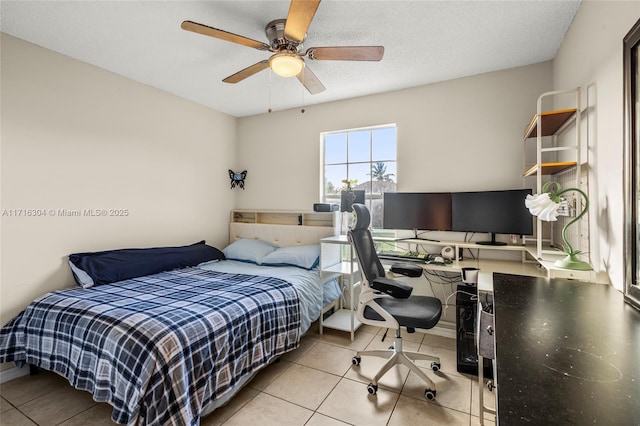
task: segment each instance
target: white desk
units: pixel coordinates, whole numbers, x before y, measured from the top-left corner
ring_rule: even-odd
[[[481,273],[489,273],[497,272],[538,277],[546,277],[546,272],[538,263],[528,262],[522,262],[506,260],[486,259],[466,259],[461,261],[456,261],[449,265],[443,265],[427,264],[417,263],[421,266],[426,269],[443,271],[460,272],[465,267],[474,267],[479,269]]]
[[[520,267],[514,266],[519,262],[506,260],[501,263],[487,263],[484,268],[473,263],[469,264],[468,261],[475,262],[467,257],[462,261],[454,260],[453,267],[459,268],[472,266],[493,271],[520,275],[539,276],[550,278],[561,278],[578,279],[584,281],[609,283],[606,274],[587,271],[568,270],[554,266],[555,261],[564,257],[564,253],[560,251],[556,254],[547,254],[543,260],[535,257],[536,247],[531,245],[513,244],[492,246],[479,244],[471,242],[439,240],[435,241],[420,239],[403,239],[387,237],[373,237],[376,241],[390,243],[396,245],[413,244],[425,247],[431,246],[439,248],[447,246],[453,247],[456,254],[462,249],[474,250],[478,253],[485,251],[515,255],[520,257],[520,262],[531,266]],[[486,259],[479,262],[487,262]]]

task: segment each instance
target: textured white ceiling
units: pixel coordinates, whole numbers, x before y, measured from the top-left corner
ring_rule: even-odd
[[[376,1],[322,1],[308,31],[304,47],[352,45],[384,45],[386,54],[381,62],[307,61],[308,65],[328,90],[311,96],[295,78],[285,79],[265,70],[237,84],[222,83],[222,79],[252,64],[269,57],[270,53],[185,31],[180,28],[182,20],[190,20],[258,40],[267,42],[263,27],[272,20],[286,17],[290,1],[2,1],[0,5],[0,31],[237,117],[265,113],[269,107],[279,110],[406,88],[487,72],[552,60],[581,2],[572,0],[448,1],[410,1],[398,0]]]

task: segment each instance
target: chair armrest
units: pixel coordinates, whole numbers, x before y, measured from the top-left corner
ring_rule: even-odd
[[[378,277],[370,283],[373,289],[384,293],[396,298],[400,299],[404,299],[408,298],[411,294],[413,289],[412,287],[399,281],[390,279],[385,277]]]

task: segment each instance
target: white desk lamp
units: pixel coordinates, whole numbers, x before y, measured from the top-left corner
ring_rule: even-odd
[[[568,256],[555,262],[554,265],[561,268],[577,270],[591,270],[592,268],[590,264],[581,260],[576,256],[582,252],[579,250],[574,250],[567,238],[566,234],[568,227],[581,219],[587,212],[589,205],[589,200],[587,195],[581,190],[577,188],[569,188],[562,191],[560,184],[553,182],[548,182],[543,185],[541,194],[527,195],[525,202],[526,206],[533,215],[544,221],[556,221],[561,201],[562,194],[572,191],[577,192],[583,196],[585,201],[585,205],[580,214],[566,224],[562,230],[562,238],[564,242],[564,251]],[[554,188],[550,188],[553,184]]]

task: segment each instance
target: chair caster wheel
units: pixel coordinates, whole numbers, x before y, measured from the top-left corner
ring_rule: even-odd
[[[441,363],[435,361],[431,363],[431,368],[434,372],[438,372],[441,368]]]
[[[378,386],[371,383],[367,386],[367,388],[369,394],[374,395],[377,393]]]
[[[425,391],[425,398],[428,400],[435,400],[436,396],[436,390],[432,390],[427,388]]]
[[[354,356],[352,359],[352,363],[355,367],[356,366],[360,365],[361,361],[361,357],[359,356]]]

